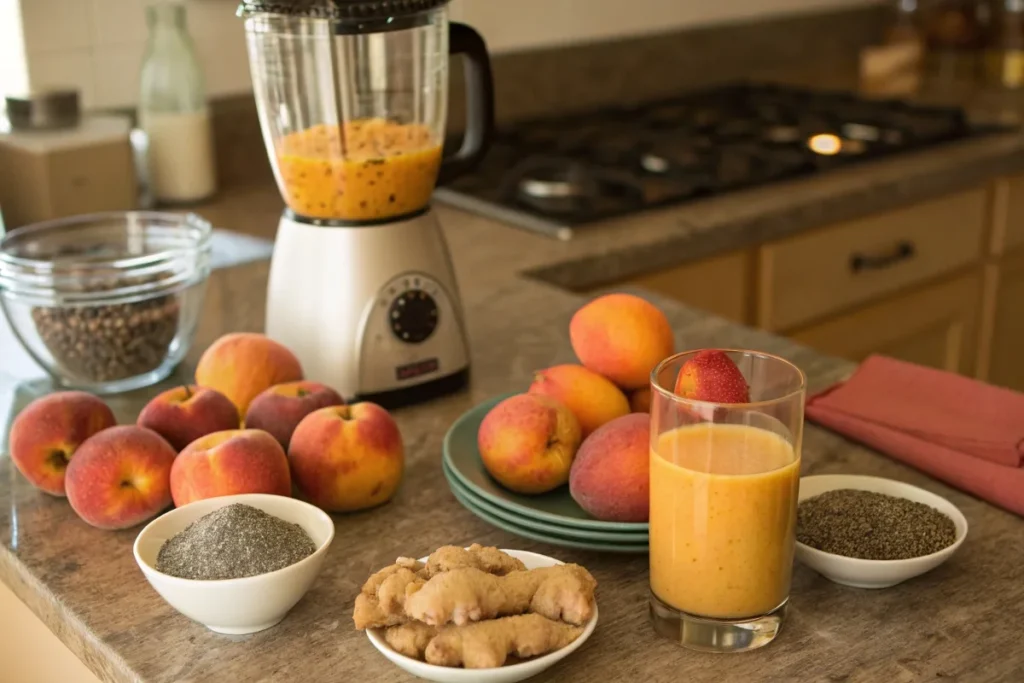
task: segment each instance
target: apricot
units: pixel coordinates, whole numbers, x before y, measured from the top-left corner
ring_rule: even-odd
[[[599,520],[625,522],[647,522],[649,517],[649,486],[650,416],[644,413],[633,413],[609,422],[590,435],[582,444],[573,463],[569,481],[571,496],[584,510]]]
[[[214,432],[239,428],[240,421],[239,414],[233,402],[221,393],[211,388],[190,385],[172,388],[153,398],[141,411],[136,422],[140,426],[151,429],[166,439],[178,453],[198,438]]]
[[[115,530],[133,527],[153,517],[171,504],[170,473],[176,454],[171,445],[154,431],[141,427],[130,425],[112,427],[96,434],[85,441],[78,449],[67,468],[66,490],[69,503],[77,515],[87,523],[97,528]]]
[[[656,365],[674,352],[674,337],[668,320],[656,306],[637,296],[621,293],[598,297],[580,308],[573,316],[570,323],[570,340],[574,351],[582,364],[591,370],[606,377],[625,390],[636,390],[648,384],[651,372]]]
[[[82,391],[68,391],[50,394],[34,400],[19,413],[12,423],[9,439],[11,459],[18,470],[36,488],[55,496],[66,496],[65,481],[67,467],[80,445],[93,435],[117,424],[113,412],[101,399]]]
[[[631,412],[636,413],[649,413],[652,399],[650,386],[646,386],[631,393],[629,397],[629,401]]]
[[[478,447],[484,467],[494,479],[507,489],[521,494],[538,494],[547,492],[565,484],[577,449],[581,440],[581,428],[578,420],[569,408],[550,396],[527,393],[507,398],[492,408],[484,418],[478,431]]]
[[[310,381],[287,382],[270,387],[257,396],[250,404],[245,416],[245,423],[247,428],[261,429],[271,434],[286,451],[293,433],[298,424],[309,414],[320,408],[336,405],[344,405],[344,400],[336,391],[320,383]]]
[[[291,477],[287,458],[279,443],[268,432],[252,429],[236,429],[212,433],[195,440],[179,454],[170,473],[170,487],[175,505],[180,507],[194,501],[221,496],[249,493],[260,493],[291,496]]]
[[[348,406],[342,405],[322,408],[307,415],[296,428],[291,439],[288,455],[297,488],[308,501],[326,511],[343,512],[365,509],[385,503],[396,493],[404,473],[404,444],[397,424],[386,410],[374,403],[362,402]]]
[[[579,421],[583,438],[605,423],[630,412],[629,402],[621,390],[608,379],[580,365],[566,364],[552,367],[535,373],[535,378],[527,393],[549,396],[559,401],[571,410]]]
[[[240,415],[245,415],[250,402],[264,390],[274,385],[304,379],[300,362],[289,349],[261,334],[255,333],[230,333],[219,338],[204,351],[197,365],[195,376],[196,384],[214,389],[228,397],[236,406]]]

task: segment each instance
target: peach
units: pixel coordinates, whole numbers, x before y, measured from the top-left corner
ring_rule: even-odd
[[[630,412],[629,402],[620,389],[608,379],[580,365],[566,364],[552,367],[535,373],[534,380],[527,393],[549,396],[559,401],[571,410],[579,421],[583,438],[605,423]]]
[[[313,411],[325,407],[344,404],[342,397],[334,390],[320,383],[309,381],[300,381],[281,384],[270,387],[257,396],[250,404],[245,417],[246,428],[262,429],[276,438],[283,448],[287,450],[292,434],[301,420]]]
[[[585,440],[578,452],[572,467],[569,481],[571,497],[586,511],[599,520],[625,522],[647,522],[649,517],[649,470],[650,416],[642,413],[633,413],[610,422],[598,429]]]
[[[67,468],[67,497],[72,508],[83,521],[97,528],[115,530],[133,527],[157,515],[171,504],[169,480],[176,453],[166,440],[152,430],[137,426],[128,425],[112,427],[96,434],[88,439],[79,447]]]
[[[72,457],[82,443],[95,434],[116,424],[116,420],[111,410],[102,400],[88,393],[77,391],[67,391],[47,395],[34,400],[19,413],[12,423],[9,439],[10,456],[15,466],[33,486],[51,495],[65,496],[66,469]]]
[[[388,501],[398,489],[404,470],[404,446],[397,424],[388,412],[376,404],[362,402],[347,406],[342,405],[322,408],[309,414],[299,423],[292,436],[288,456],[298,489],[308,501],[326,511],[347,512],[373,507]]]
[[[282,345],[261,334],[253,333],[230,333],[219,338],[202,354],[196,368],[195,377],[197,384],[215,389],[229,398],[236,406],[240,415],[245,415],[250,402],[264,390],[274,385],[303,379],[303,372],[300,363],[293,353]]]
[[[278,442],[267,432],[250,429],[236,429],[217,432],[202,437],[188,445],[178,456],[170,473],[170,489],[175,505],[179,507],[194,501],[221,496],[248,493],[260,493],[291,496],[291,478],[286,456]]]
[[[636,413],[649,413],[651,406],[651,391],[650,386],[646,386],[631,393],[629,397],[629,401],[631,412]]]
[[[580,422],[566,405],[548,396],[527,393],[513,396],[502,401],[492,408],[484,418],[478,431],[478,446],[483,464],[492,477],[509,490],[525,494],[545,493],[565,484],[568,480],[570,469],[581,440]]]
[[[233,402],[215,389],[193,385],[187,385],[170,389],[154,397],[142,410],[137,419],[137,425],[154,430],[167,440],[178,453],[196,439],[214,432],[238,428],[240,423],[239,413]]]
[[[674,389],[675,393],[685,398],[702,401],[721,403],[749,403],[749,386],[736,364],[721,350],[706,349],[698,352],[685,362],[678,375]]]
[[[665,315],[654,305],[634,295],[617,293],[598,297],[580,308],[573,316],[570,323],[570,340],[574,351],[584,366],[606,377],[626,391],[642,388],[649,382],[650,373],[657,364],[674,352],[673,332]]]

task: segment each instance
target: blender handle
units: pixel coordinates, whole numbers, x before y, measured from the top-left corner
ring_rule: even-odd
[[[439,184],[444,184],[473,169],[484,155],[494,131],[494,94],[491,67],[486,45],[480,34],[467,25],[452,21],[449,25],[449,55],[464,54],[465,89],[467,110],[466,125],[461,146],[457,152],[444,158],[439,175]]]

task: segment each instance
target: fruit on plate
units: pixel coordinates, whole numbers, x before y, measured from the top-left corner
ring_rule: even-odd
[[[658,308],[640,297],[623,293],[600,296],[581,307],[573,316],[570,323],[570,340],[574,351],[584,366],[606,377],[627,391],[641,388],[648,384],[652,368],[674,352],[674,337],[668,320]]]
[[[343,405],[344,401],[338,393],[325,385],[311,381],[297,381],[275,385],[263,391],[251,402],[245,416],[246,428],[262,429],[276,438],[283,448],[287,450],[292,434],[299,423],[309,414],[320,408],[336,405]]]
[[[210,433],[238,428],[240,423],[239,413],[233,402],[216,390],[195,385],[186,385],[167,390],[153,398],[142,410],[137,419],[137,425],[153,430],[165,438],[178,453],[195,440]]]
[[[251,429],[236,429],[212,433],[194,441],[179,454],[170,473],[170,488],[175,505],[179,507],[194,501],[221,496],[248,493],[260,493],[291,496],[291,477],[286,456],[279,443],[267,432]]]
[[[169,480],[176,453],[166,440],[153,431],[139,426],[128,425],[111,427],[87,439],[78,449],[68,466],[66,486],[69,503],[79,517],[94,527],[113,530],[133,527],[155,516],[171,504]]]
[[[579,421],[583,438],[605,423],[630,412],[628,400],[621,390],[608,379],[580,365],[564,363],[535,373],[533,382],[528,389],[528,393],[549,396],[559,401],[569,408]]]
[[[683,397],[695,400],[719,403],[746,403],[750,401],[748,384],[737,366],[725,352],[715,349],[706,349],[698,352],[685,362],[680,371],[675,384],[675,393]]]
[[[601,427],[586,439],[581,446],[572,467],[569,483],[571,496],[587,512],[599,520],[623,522],[647,522],[649,517],[650,415],[642,413],[635,413],[617,419]]]
[[[264,390],[274,385],[303,379],[303,372],[299,361],[289,349],[261,334],[253,333],[230,333],[219,338],[204,351],[197,365],[195,376],[197,384],[215,389],[229,398],[237,407],[240,415],[245,415],[250,402]]]
[[[629,402],[632,413],[649,413],[651,405],[651,390],[649,385],[640,389],[633,391],[629,396]]]
[[[19,413],[12,423],[9,439],[9,448],[12,461],[25,478],[35,487],[51,495],[65,496],[66,467],[81,444],[95,434],[116,424],[116,420],[111,410],[102,400],[88,393],[77,391],[67,391],[50,394],[34,400]]]
[[[483,419],[478,432],[478,447],[484,467],[505,488],[521,494],[538,494],[550,491],[567,483],[573,459],[581,442],[581,428],[578,420],[569,408],[562,403],[548,396],[527,393],[513,396],[502,401],[492,408]]]
[[[397,424],[386,410],[374,403],[362,402],[351,405],[330,406],[312,412],[301,421],[292,435],[288,455],[297,488],[308,501],[326,511],[343,512],[359,510],[376,506],[388,501],[398,489],[404,470],[404,446]]]

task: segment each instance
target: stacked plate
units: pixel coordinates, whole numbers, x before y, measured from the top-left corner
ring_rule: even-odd
[[[493,479],[484,468],[477,446],[477,435],[480,424],[488,412],[506,396],[501,396],[478,405],[460,417],[445,436],[443,462],[444,474],[456,499],[471,512],[489,523],[519,536],[566,547],[620,553],[646,553],[648,549],[648,523],[602,522],[590,516],[571,498],[567,485],[546,494],[535,496],[519,495],[504,488]]]

